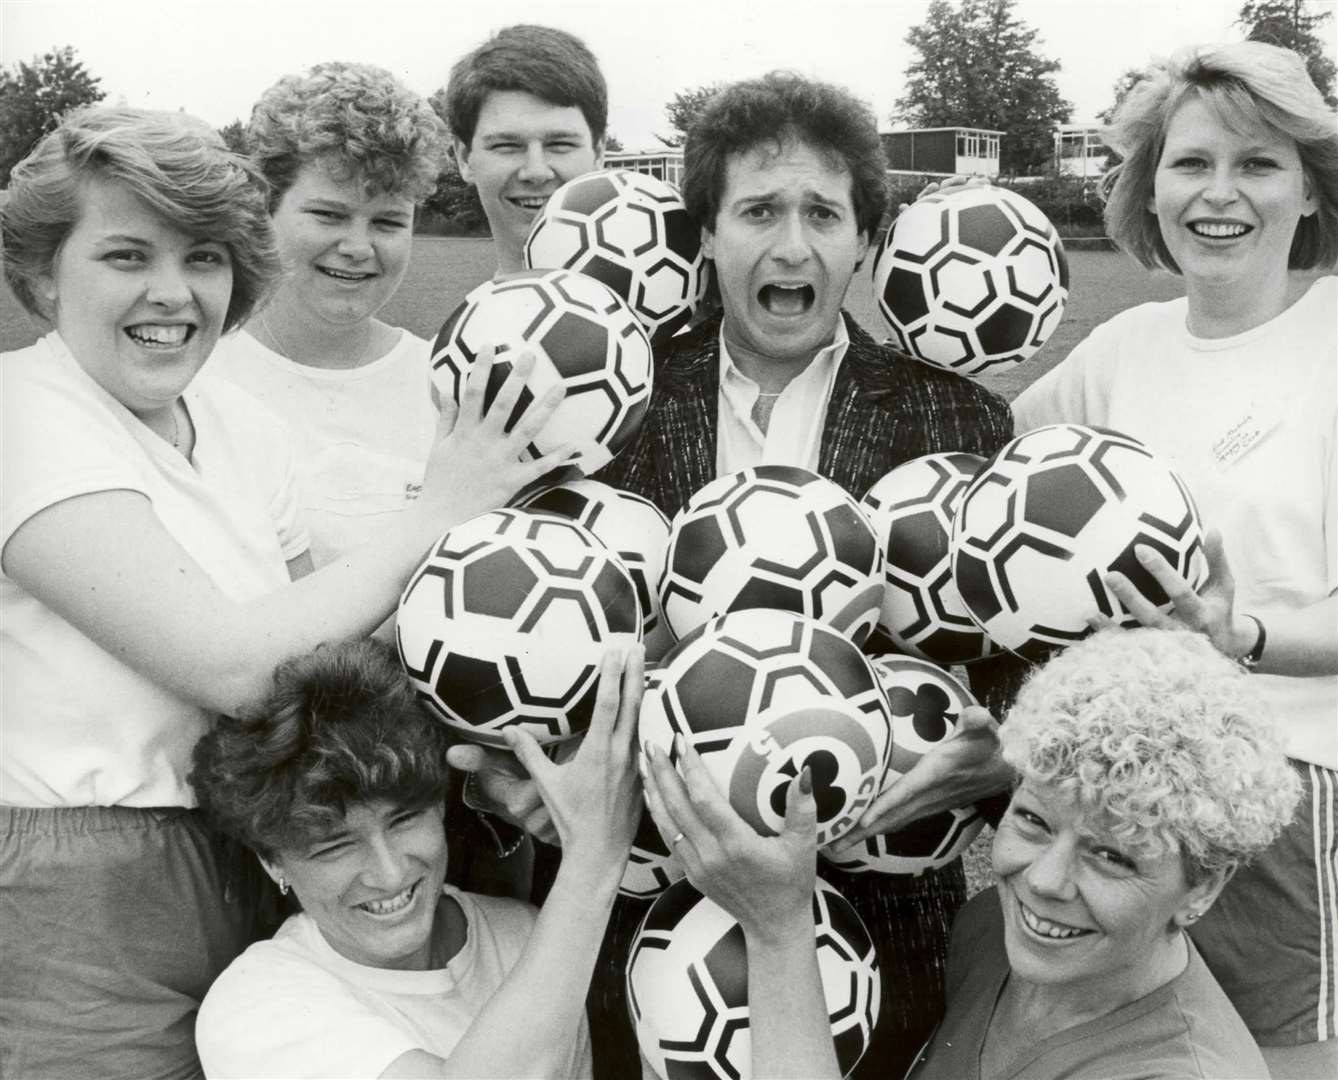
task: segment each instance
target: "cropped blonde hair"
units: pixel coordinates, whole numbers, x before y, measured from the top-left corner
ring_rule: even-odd
[[[1338,259],[1338,122],[1311,80],[1300,56],[1290,50],[1258,42],[1189,47],[1151,65],[1129,93],[1103,137],[1124,159],[1102,179],[1102,192],[1107,200],[1105,218],[1109,235],[1144,266],[1180,271],[1162,237],[1157,217],[1147,210],[1154,193],[1155,177],[1171,117],[1191,94],[1203,101],[1233,130],[1271,129],[1293,139],[1317,203],[1317,212],[1300,219],[1289,254],[1289,269],[1307,269],[1332,266]]]
[[[1107,629],[1067,649],[1034,673],[1023,686],[1001,730],[1003,757],[1024,783],[1045,787],[1075,799],[1084,812],[1130,850],[1152,853],[1179,850],[1190,880],[1233,867],[1270,845],[1290,819],[1300,794],[1300,782],[1285,758],[1282,736],[1245,671],[1216,651],[1206,638],[1187,630]]]

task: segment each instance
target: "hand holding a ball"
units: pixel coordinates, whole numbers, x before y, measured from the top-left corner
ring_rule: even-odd
[[[963,710],[956,727],[946,740],[930,749],[909,771],[889,785],[867,808],[856,827],[827,849],[836,857],[855,851],[864,840],[874,835],[900,830],[925,817],[969,805],[1006,789],[1010,783],[1011,771],[999,755],[998,725],[987,709],[973,705]]]
[[[816,874],[817,805],[812,790],[812,779],[807,767],[791,781],[787,792],[784,829],[778,836],[764,837],[738,814],[719,790],[698,754],[679,736],[676,743],[681,776],[664,752],[653,743],[646,744],[646,802],[664,841],[681,861],[691,884],[736,919],[749,939],[785,939],[795,932],[811,935],[811,906]]]
[[[450,399],[443,400],[437,438],[428,459],[419,504],[439,523],[443,519],[455,524],[506,504],[515,493],[563,463],[569,457],[570,447],[562,446],[534,460],[523,460],[525,449],[542,430],[564,397],[563,387],[555,386],[524,408],[508,430],[509,422],[536,360],[528,352],[517,358],[491,404],[485,407],[485,392],[494,359],[494,349],[485,347],[478,358],[481,377],[470,379],[458,407]]]

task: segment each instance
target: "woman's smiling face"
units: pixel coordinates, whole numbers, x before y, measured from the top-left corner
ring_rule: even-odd
[[[1151,209],[1157,216],[1162,237],[1191,290],[1198,286],[1243,285],[1255,291],[1287,275],[1290,247],[1300,218],[1315,212],[1317,204],[1293,138],[1265,125],[1239,130],[1228,125],[1214,106],[1200,96],[1190,96],[1176,109],[1167,126],[1165,142],[1157,165]]]
[[[291,884],[305,912],[314,920],[328,944],[345,958],[368,967],[423,971],[429,966],[433,927],[447,867],[447,848],[441,806],[406,808],[382,801],[351,805],[338,827],[303,844],[279,851],[266,865],[273,877],[281,875]]]
[[[1099,995],[1125,996],[1123,990],[1142,985],[1171,958],[1187,914],[1204,910],[1216,895],[1217,879],[1190,884],[1179,852],[1168,850],[1156,855],[1131,851],[1087,819],[1071,798],[1055,790],[1024,783],[1016,792],[996,834],[992,856],[1003,914],[1006,947],[1012,973],[1032,983],[1085,987]]]

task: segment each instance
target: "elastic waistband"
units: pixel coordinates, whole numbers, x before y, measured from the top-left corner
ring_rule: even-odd
[[[185,807],[158,807],[88,806],[41,808],[0,806],[0,836],[72,835],[149,830],[176,827],[200,827],[202,823],[200,811]]]

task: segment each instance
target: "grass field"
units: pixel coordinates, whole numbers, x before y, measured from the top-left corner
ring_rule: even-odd
[[[1145,301],[1168,299],[1182,293],[1178,280],[1168,275],[1147,273],[1119,254],[1108,252],[1074,252],[1070,254],[1071,296],[1063,321],[1047,345],[1035,357],[1011,370],[981,380],[1008,400],[1049,367],[1061,360],[1092,328],[1123,309]],[[422,336],[432,336],[469,289],[491,276],[494,264],[491,240],[421,237],[415,240],[414,255],[405,281],[382,315],[386,320]],[[18,307],[7,289],[0,296],[0,352],[28,345],[44,331]],[[871,296],[871,258],[852,284],[846,307],[864,328],[880,340],[888,336]]]

